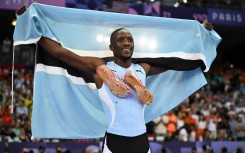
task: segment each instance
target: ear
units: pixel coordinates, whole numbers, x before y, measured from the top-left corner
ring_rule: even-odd
[[[113,51],[113,47],[110,43],[109,47],[111,51]]]

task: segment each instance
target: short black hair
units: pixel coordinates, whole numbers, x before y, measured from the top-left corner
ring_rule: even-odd
[[[114,43],[114,38],[119,31],[123,29],[128,30],[124,28],[120,28],[116,29],[116,30],[112,32],[110,39],[110,42],[111,44]]]

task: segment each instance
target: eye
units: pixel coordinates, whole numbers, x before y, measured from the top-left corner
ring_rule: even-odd
[[[131,38],[128,39],[129,42],[133,42],[133,39]]]
[[[116,41],[121,42],[125,41],[121,38],[120,38]]]

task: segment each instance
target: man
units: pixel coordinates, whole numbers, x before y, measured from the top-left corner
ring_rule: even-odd
[[[146,131],[144,116],[144,105],[152,103],[153,97],[149,90],[145,88],[145,80],[147,76],[163,72],[167,69],[160,67],[153,66],[147,63],[137,63],[139,64],[132,63],[132,56],[134,48],[134,41],[130,32],[127,29],[121,28],[114,31],[111,35],[109,48],[113,53],[113,60],[108,62],[103,59],[95,57],[85,57],[79,56],[68,50],[62,47],[56,42],[47,38],[41,38],[38,43],[50,54],[73,67],[79,70],[84,71],[92,78],[95,83],[99,93],[100,97],[107,119],[107,130],[103,147],[104,148],[103,152],[124,153],[146,153],[150,151],[148,139]],[[21,15],[26,9],[25,5],[23,7],[16,11],[17,15]],[[204,26],[210,30],[213,28],[211,24],[205,21]]]
[[[136,96],[131,94],[124,98],[121,98],[110,93],[110,89],[103,84],[103,77],[101,77],[96,73],[96,69],[106,64],[104,60],[99,58],[91,57],[81,57],[76,55],[68,50],[61,47],[57,43],[46,38],[42,38],[39,42],[41,46],[51,54],[66,63],[82,71],[90,72],[89,76],[92,76],[99,91],[103,107],[106,113],[108,126],[107,131],[107,137],[106,141],[108,147],[111,152],[121,153],[131,152],[132,149],[136,151],[141,153],[148,152],[149,146],[143,113],[144,109],[144,104],[140,103],[136,97]],[[147,63],[133,64],[131,60],[131,55],[132,57],[134,47],[134,43],[133,38],[129,31],[125,29],[118,29],[112,34],[110,48],[113,52],[114,56],[112,61],[107,63],[107,66],[118,74],[122,80],[127,71],[132,71],[140,80],[144,85],[146,76],[164,71],[161,67],[153,67]],[[107,95],[103,93],[108,94],[112,103],[105,101]],[[136,73],[136,69],[138,69],[141,68],[145,71]],[[112,115],[114,110],[110,105],[112,104],[115,109],[115,116]],[[111,73],[107,71],[108,75]]]

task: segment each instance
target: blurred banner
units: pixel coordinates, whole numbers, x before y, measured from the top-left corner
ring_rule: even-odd
[[[212,8],[208,9],[208,18],[211,23],[219,25],[240,25],[244,26],[245,24],[245,12],[232,10],[222,9],[210,9]]]
[[[0,0],[0,9],[16,10],[17,9],[24,5],[28,6],[35,2],[41,3],[44,4],[59,6],[65,6],[65,0]]]
[[[154,5],[148,4],[138,4],[130,3],[128,9],[129,14],[145,15],[149,16],[164,17],[171,18],[190,19],[194,19],[199,21],[203,21],[207,19],[208,18],[207,13],[207,9],[205,8],[177,8],[165,6],[161,6],[158,4],[152,4]]]
[[[204,8],[192,7],[181,7],[177,8],[173,7],[161,6],[158,4],[146,4],[129,3],[128,8],[128,13],[130,14],[143,15],[149,16],[164,17],[172,18],[189,19],[193,19],[202,22],[207,19],[213,24],[216,25],[231,25],[244,26],[245,24],[245,12],[240,11],[236,10],[222,9]]]

